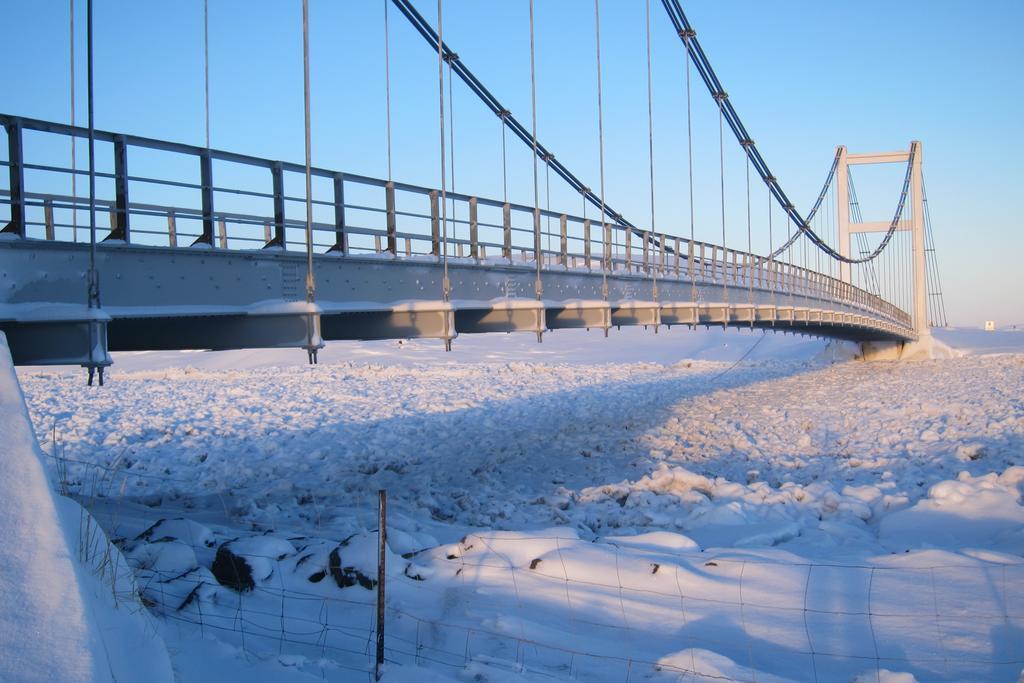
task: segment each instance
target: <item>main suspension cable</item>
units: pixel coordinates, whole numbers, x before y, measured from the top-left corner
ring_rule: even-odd
[[[768,184],[775,199],[793,221],[800,232],[804,235],[820,250],[835,260],[851,263],[860,263],[877,257],[889,242],[884,240],[880,249],[865,259],[852,259],[841,254],[830,246],[810,226],[810,217],[806,220],[791,202],[755,145],[751,144],[745,150],[759,176]],[[698,40],[683,10],[679,0],[662,0],[665,9],[677,33],[682,40],[687,51],[692,56],[697,69],[713,98],[717,98],[724,90]],[[751,139],[731,102],[727,98],[719,104],[723,115],[740,144]],[[891,227],[889,236],[896,229]],[[904,203],[901,198],[900,207]]]
[[[809,222],[813,221],[817,214],[833,181],[837,169],[841,154],[838,149],[821,190],[811,210],[808,214],[805,220]],[[787,250],[798,239],[804,234],[800,231],[790,235],[786,242],[773,252],[771,256],[776,257]],[[771,194],[772,183],[775,178],[770,178],[765,181],[769,188]]]
[[[504,124],[525,144],[532,149],[533,145],[533,137],[530,130],[511,114],[456,55],[452,62],[452,71],[463,80],[473,93],[477,95],[494,114],[504,119]],[[608,218],[618,224],[632,229],[635,235],[641,234],[638,228],[605,202],[565,166],[538,139],[537,144],[538,155],[551,155],[551,169],[572,188],[583,195],[586,201],[596,207],[603,207],[601,219]],[[391,0],[431,47],[446,54],[455,54],[443,41],[438,34],[414,7],[411,0]]]

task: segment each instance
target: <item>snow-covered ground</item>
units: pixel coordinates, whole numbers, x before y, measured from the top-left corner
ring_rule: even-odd
[[[173,680],[170,662],[163,642],[154,636],[156,623],[135,598],[137,590],[132,570],[86,511],[70,498],[54,496],[15,375],[4,335],[0,333],[0,485],[0,519],[3,525],[3,548],[0,554],[0,681],[81,683],[144,680],[154,683],[169,683]]]
[[[107,387],[88,389],[79,372],[35,368],[18,372],[35,427],[54,474],[79,494],[136,567],[143,600],[154,611],[180,680],[366,680],[372,659],[377,490],[389,492],[387,680],[673,680],[687,676],[748,680],[899,680],[900,671],[924,680],[1018,680],[1024,658],[1024,332],[939,331],[940,339],[969,353],[954,359],[899,363],[853,362],[851,346],[757,332],[628,329],[604,336],[581,331],[550,333],[540,345],[529,335],[460,336],[450,354],[431,341],[330,344],[317,367],[304,366],[301,351],[119,354]]]

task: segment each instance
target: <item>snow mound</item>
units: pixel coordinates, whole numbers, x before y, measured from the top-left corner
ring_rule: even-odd
[[[658,664],[661,669],[669,673],[688,674],[694,675],[696,679],[720,679],[730,681],[743,681],[754,680],[765,683],[779,683],[788,680],[740,665],[728,657],[703,648],[689,648],[658,659]]]
[[[92,517],[73,501],[55,497],[40,462],[40,452],[14,371],[5,336],[0,332],[0,424],[4,427],[0,444],[0,518],[4,523],[4,546],[0,566],[0,680],[25,682],[60,681],[64,683],[124,680],[173,681],[170,662],[162,640],[153,633],[153,624],[134,601],[136,590],[132,575],[117,549],[111,545]]]
[[[582,489],[575,504],[585,507],[585,519],[591,528],[630,530],[653,526],[673,528],[685,532],[687,540],[695,541],[700,547],[768,547],[788,542],[810,531],[845,537],[857,537],[867,533],[866,522],[875,515],[875,508],[882,512],[888,502],[877,487],[845,487],[839,492],[826,482],[814,482],[803,486],[788,482],[775,487],[761,480],[745,484],[718,477],[714,479],[662,462],[650,473],[633,482],[627,481]]]
[[[926,497],[909,508],[883,517],[880,526],[880,539],[884,546],[895,551],[932,547],[982,547],[1003,550],[1019,554],[1024,553],[1024,508],[1021,504],[1021,485],[1024,480],[1024,467],[1012,466],[1001,474],[991,473],[975,477],[962,471],[955,480],[942,481],[931,486]]]

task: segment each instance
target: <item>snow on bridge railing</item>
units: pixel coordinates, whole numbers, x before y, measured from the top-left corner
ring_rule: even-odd
[[[102,196],[96,199],[96,207],[109,216],[106,226],[97,225],[98,239],[151,246],[185,247],[197,244],[226,249],[305,249],[305,221],[287,215],[305,202],[305,197],[286,193],[287,179],[306,170],[303,165],[136,136],[96,130],[96,140],[111,148],[113,171],[96,171]],[[472,263],[535,263],[533,207],[446,191],[449,206],[442,212],[440,193],[435,189],[314,167],[314,249],[337,254],[386,254],[396,258],[420,256],[463,258]],[[780,305],[797,305],[796,297],[842,302],[909,327],[910,315],[878,296],[826,275],[783,261],[721,246],[540,208],[541,268],[595,271],[647,277],[770,292]],[[25,162],[24,133],[75,138],[88,137],[86,128],[0,114],[8,139],[8,188],[0,191],[0,205],[9,206],[10,216],[5,233],[56,241],[88,241],[89,226],[79,218],[89,205],[88,197],[68,194],[69,177],[89,174],[62,164]],[[154,168],[151,176],[130,172],[136,163]],[[155,176],[165,168],[178,169],[173,178]],[[179,161],[193,157],[192,169],[186,171]],[[215,183],[215,175],[231,179],[225,184]],[[140,159],[129,158],[128,150],[137,150]],[[267,174],[252,178],[253,167]],[[447,230],[442,230],[443,213],[447,213]]]

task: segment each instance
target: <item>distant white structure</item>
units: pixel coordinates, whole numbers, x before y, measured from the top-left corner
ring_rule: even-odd
[[[987,331],[994,331],[996,326],[995,325],[995,321],[989,320],[988,320],[984,322],[984,329]]]

